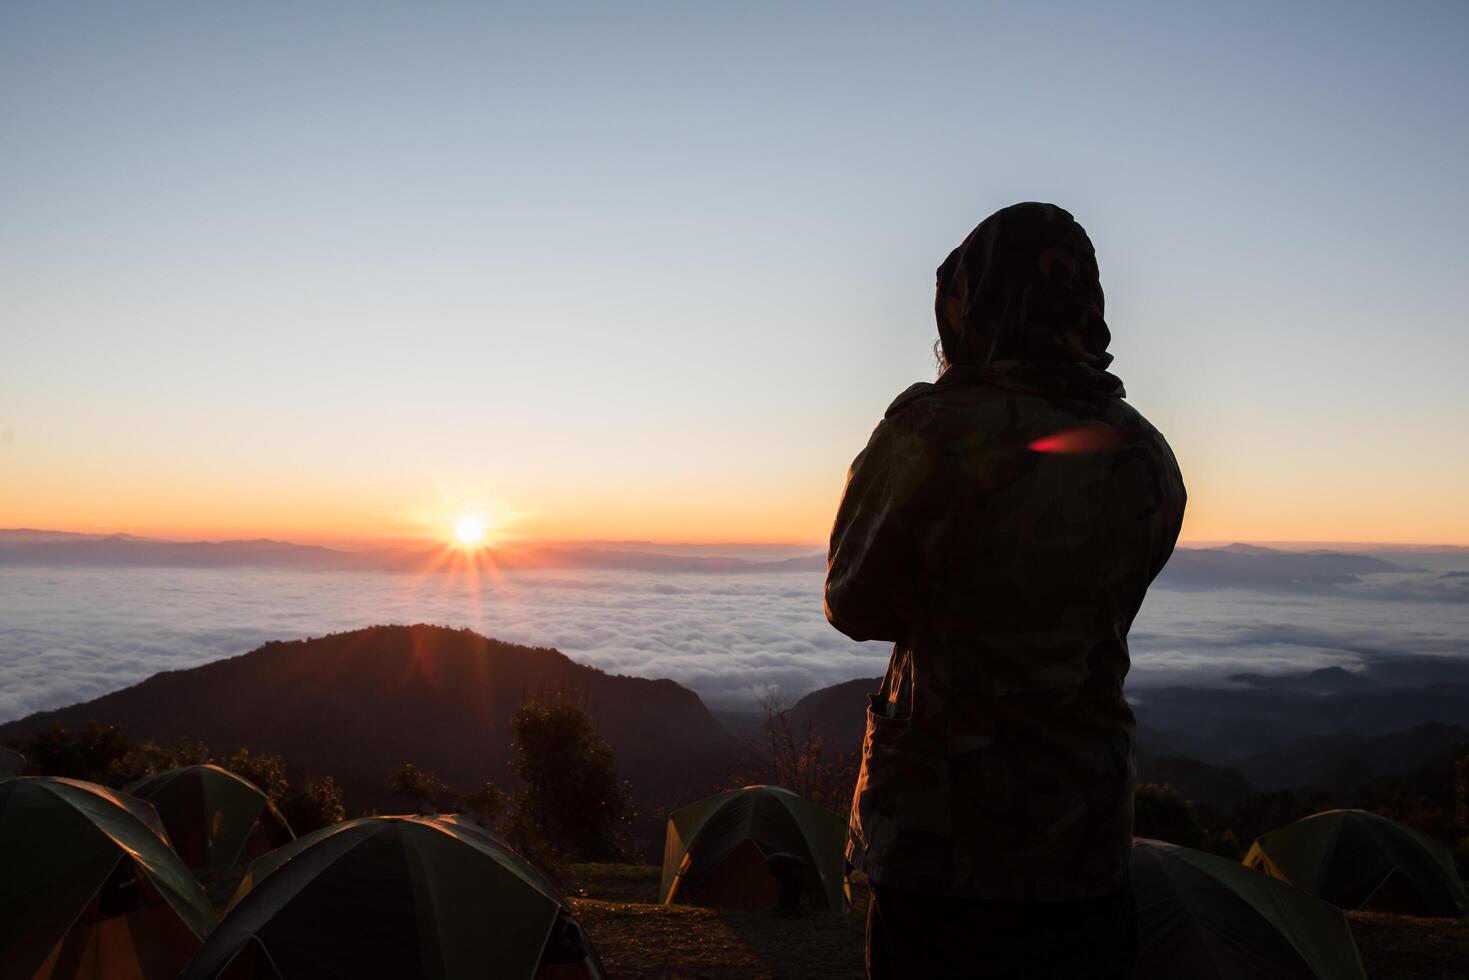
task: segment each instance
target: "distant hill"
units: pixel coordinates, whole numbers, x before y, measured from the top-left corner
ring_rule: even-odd
[[[1469,719],[1469,683],[1453,681],[1373,690],[1338,689],[1334,682],[1317,692],[1285,686],[1210,688],[1175,687],[1140,691],[1134,710],[1140,723],[1140,746],[1156,740],[1158,750],[1242,767],[1253,782],[1260,782],[1243,764],[1245,760],[1259,759],[1294,744],[1330,736],[1383,736],[1432,722],[1454,725]]]
[[[633,782],[634,798],[645,807],[684,801],[710,789],[727,771],[734,744],[695,693],[673,682],[614,675],[576,663],[555,650],[502,643],[465,630],[417,625],[375,627],[308,640],[269,643],[244,655],[185,670],[160,673],[136,685],[98,699],[0,725],[0,741],[58,724],[74,728],[91,720],[118,725],[137,739],[199,738],[218,752],[241,746],[284,756],[295,780],[331,773],[343,784],[351,806],[386,805],[386,778],[406,760],[431,771],[457,789],[467,790],[488,779],[512,787],[508,722],[524,700],[546,690],[575,692],[614,751],[621,774]]]
[[[1138,760],[1138,781],[1172,785],[1184,799],[1203,803],[1220,811],[1227,811],[1242,801],[1256,795],[1257,790],[1237,768],[1218,766],[1195,759],[1175,756],[1153,756],[1140,752]]]
[[[1388,572],[1417,571],[1410,567],[1364,555],[1324,550],[1286,551],[1242,544],[1235,544],[1220,548],[1178,548],[1156,581],[1157,587],[1181,590],[1228,588],[1282,589],[1287,591],[1330,594],[1359,581],[1362,576]]]
[[[1422,767],[1439,766],[1448,770],[1460,751],[1469,745],[1469,729],[1456,725],[1431,722],[1383,735],[1337,734],[1302,740],[1269,752],[1239,760],[1236,764],[1263,791],[1289,789],[1299,792],[1323,791],[1338,796],[1372,780]]]
[[[1331,668],[1287,675],[1239,675],[1228,688],[1173,687],[1136,691],[1140,776],[1151,781],[1173,783],[1184,795],[1225,808],[1259,790],[1327,790],[1340,794],[1382,776],[1409,771],[1451,757],[1455,747],[1469,741],[1469,692],[1469,664],[1437,658],[1372,662],[1360,674]],[[880,688],[881,678],[862,678],[813,691],[792,707],[793,722],[820,735],[828,749],[838,753],[860,749],[865,723],[866,696]]]
[[[861,750],[865,732],[867,696],[877,691],[882,683],[882,677],[856,679],[813,691],[796,702],[791,708],[790,717],[796,731],[803,732],[808,729],[821,737],[824,749],[835,755]]]
[[[392,572],[419,572],[444,562],[443,546],[389,547],[355,551],[269,540],[176,541],[119,534],[95,535],[32,529],[0,529],[0,567],[95,567],[274,568],[319,571],[374,570]],[[1360,598],[1469,602],[1469,573],[1438,572],[1358,553],[1323,549],[1288,550],[1234,543],[1224,547],[1179,547],[1155,583],[1158,588],[1185,591],[1232,589]],[[619,570],[658,573],[750,573],[817,572],[825,570],[825,553],[814,551],[787,557],[770,557],[756,549],[757,558],[721,553],[726,546],[708,546],[708,551],[644,542],[564,542],[551,545],[499,546],[456,555],[456,561],[470,559],[486,569],[505,571],[543,569]]]
[[[259,567],[316,571],[357,571],[420,572],[443,562],[444,548],[382,548],[354,551],[264,539],[208,541],[177,541],[137,537],[124,534],[92,535],[29,529],[0,529],[0,566],[38,567],[160,567],[205,568]],[[715,554],[684,554],[642,551],[608,545],[602,548],[582,547],[483,548],[460,556],[460,560],[472,560],[482,568],[498,570],[577,569],[634,571],[664,573],[757,573],[825,570],[825,555],[814,553],[761,561]]]

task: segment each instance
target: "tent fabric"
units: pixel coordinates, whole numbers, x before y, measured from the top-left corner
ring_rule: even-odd
[[[807,863],[803,893],[814,907],[840,911],[848,906],[843,853],[846,837],[846,820],[779,786],[752,786],[717,794],[691,804],[671,814],[666,832],[660,896],[663,904],[686,903],[755,908],[772,906],[777,889],[773,875],[761,866],[765,858],[777,853],[795,854]]]
[[[1139,950],[1137,980],[1176,980],[1179,976],[1212,980],[1365,980],[1365,973],[1352,934],[1341,910],[1235,862],[1199,851],[1149,839],[1136,839],[1129,866],[1138,910]]]
[[[213,914],[201,888],[170,846],[165,832],[148,804],[95,784],[61,778],[21,777],[0,783],[0,942],[0,977],[116,977],[174,975],[213,926]]]
[[[295,839],[288,823],[264,792],[247,780],[216,765],[193,765],[148,775],[127,786],[126,792],[153,804],[177,852],[191,868],[217,870],[245,863]]]
[[[1469,901],[1448,847],[1433,837],[1398,822],[1364,810],[1342,809],[1313,815],[1257,838],[1244,858],[1244,864],[1289,883],[1336,906],[1348,909],[1373,909],[1423,915],[1458,917],[1469,913]]]
[[[393,816],[360,818],[315,831],[253,862],[221,923],[182,975],[187,980],[272,976],[436,978],[488,976],[531,979],[542,966],[550,939],[557,928],[577,928],[566,903],[535,869],[493,837],[463,821],[440,817]],[[593,954],[588,954],[573,975],[594,980],[602,975]]]

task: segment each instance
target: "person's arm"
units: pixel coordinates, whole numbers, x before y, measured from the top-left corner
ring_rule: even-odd
[[[1158,477],[1159,485],[1156,496],[1165,504],[1159,509],[1158,520],[1159,533],[1157,537],[1148,582],[1152,582],[1162,570],[1173,553],[1181,529],[1187,501],[1187,495],[1180,471],[1170,447],[1163,441],[1163,462]]]
[[[891,420],[883,420],[874,431],[867,447],[857,456],[851,467],[830,540],[824,600],[825,614],[833,626],[855,640],[902,640],[907,637],[916,616],[915,588],[920,572],[915,506],[933,467],[929,451],[914,433]]]

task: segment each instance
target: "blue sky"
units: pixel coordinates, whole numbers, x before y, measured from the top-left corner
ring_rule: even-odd
[[[1098,246],[1117,363],[1132,400],[1170,436],[1191,488],[1188,537],[1469,542],[1466,339],[1468,8],[1462,4],[538,5],[7,3],[0,19],[0,524],[161,533],[369,539],[413,533],[475,508],[524,536],[819,540],[827,528],[846,465],[896,391],[931,374],[933,268],[976,222],[1014,200],[1049,200],[1073,210]]]

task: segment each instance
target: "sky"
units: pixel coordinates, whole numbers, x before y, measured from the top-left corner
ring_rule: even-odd
[[[933,375],[933,269],[981,218],[1017,200],[1049,200],[1072,210],[1097,245],[1116,362],[1132,402],[1170,438],[1191,492],[1184,539],[1468,543],[1468,305],[1469,7],[1461,3],[1305,4],[197,4],[11,2],[0,6],[0,527],[360,543],[446,533],[461,514],[476,512],[504,538],[820,542],[828,531],[847,466],[895,393]]]

